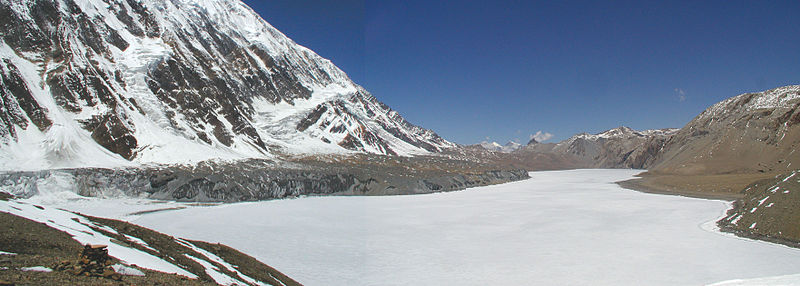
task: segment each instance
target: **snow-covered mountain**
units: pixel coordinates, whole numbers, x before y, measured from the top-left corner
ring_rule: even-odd
[[[586,167],[601,168],[646,168],[658,158],[664,144],[679,129],[665,129],[638,131],[623,126],[596,134],[580,133],[556,144],[529,144],[520,150],[524,152],[552,153],[572,158]]]
[[[575,143],[581,141],[596,142],[614,140],[628,140],[638,138],[644,138],[652,136],[670,136],[677,132],[679,129],[670,128],[666,129],[649,130],[639,131],[623,126],[612,129],[596,134],[583,133],[574,135],[568,139],[556,144],[556,149],[563,149],[565,150],[576,147]],[[575,152],[579,152],[576,149]]]
[[[120,166],[150,163],[185,163],[212,159],[271,158],[277,154],[358,152],[395,155],[411,155],[438,152],[455,146],[433,132],[411,124],[350,79],[332,63],[289,39],[238,0],[0,0],[0,161],[4,169],[39,169],[59,167]]]
[[[496,142],[489,142],[485,141],[478,144],[481,147],[489,151],[508,153],[515,151],[521,147],[522,145],[518,143],[511,141],[510,141],[504,145],[502,145]]]

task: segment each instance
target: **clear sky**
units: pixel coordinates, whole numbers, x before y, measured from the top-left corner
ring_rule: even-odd
[[[638,129],[681,127],[710,105],[732,96],[800,82],[800,1],[385,1],[244,0],[270,23],[300,44],[331,60],[354,80],[415,124],[432,129],[447,139],[462,144],[472,144],[488,139],[503,143],[510,140],[527,142],[531,134],[541,131],[552,133],[554,142],[581,132],[595,133],[623,125]]]

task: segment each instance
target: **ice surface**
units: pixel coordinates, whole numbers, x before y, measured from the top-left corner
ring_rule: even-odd
[[[409,196],[373,197],[309,197],[299,199],[190,208],[142,215],[132,222],[172,235],[226,244],[253,256],[306,285],[673,285],[699,285],[734,279],[794,274],[800,262],[800,250],[720,233],[712,225],[731,206],[727,202],[641,193],[623,189],[611,182],[631,178],[638,170],[577,170],[532,173],[530,180],[457,192]]]

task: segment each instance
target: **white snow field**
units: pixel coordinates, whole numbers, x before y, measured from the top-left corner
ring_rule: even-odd
[[[307,285],[700,285],[729,280],[797,274],[800,263],[800,250],[779,245],[745,239],[717,232],[714,222],[730,207],[727,202],[641,193],[623,189],[612,183],[632,177],[637,170],[576,170],[531,173],[531,180],[454,192],[424,195],[381,197],[307,197],[298,199],[189,208],[130,217],[134,222],[175,236],[224,243],[251,255]],[[784,285],[800,282],[797,275],[774,280]]]

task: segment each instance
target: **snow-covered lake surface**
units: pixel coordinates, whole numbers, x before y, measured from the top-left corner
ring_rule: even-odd
[[[178,237],[224,243],[251,255],[307,285],[701,285],[723,281],[719,285],[800,285],[800,249],[740,238],[718,232],[714,223],[731,206],[726,202],[641,193],[620,188],[613,182],[631,178],[638,170],[575,170],[531,173],[530,180],[457,192],[409,196],[379,197],[307,197],[298,199],[210,206],[129,198],[100,199],[77,196],[70,187],[55,183],[40,185],[40,194],[20,202],[0,202],[0,210],[67,227],[74,215],[56,209],[66,209],[90,215],[126,220]],[[77,240],[95,239],[77,231]],[[125,260],[136,260],[138,256],[124,255]],[[76,225],[66,230],[78,230]]]
[[[457,192],[409,196],[379,197],[308,197],[298,199],[189,208],[127,217],[134,222],[175,236],[224,243],[251,255],[307,285],[700,285],[734,279],[797,274],[800,263],[800,250],[763,242],[748,240],[717,232],[714,223],[730,206],[726,202],[641,193],[620,188],[612,182],[632,177],[636,170],[577,170],[532,173],[530,180]],[[113,213],[111,208],[98,211]]]

